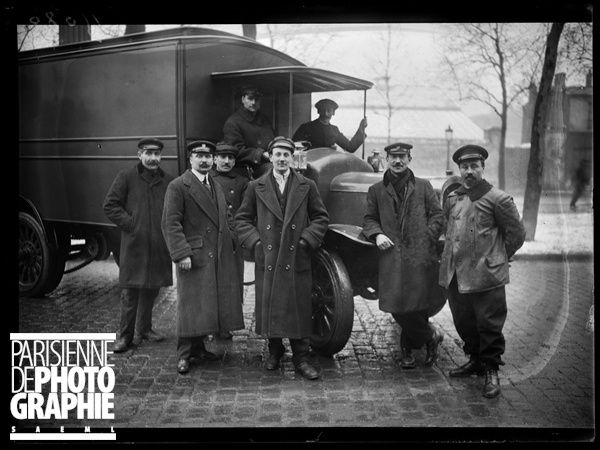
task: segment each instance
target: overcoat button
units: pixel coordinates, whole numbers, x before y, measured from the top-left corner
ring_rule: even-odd
[[[291,227],[292,230],[295,230],[296,229],[296,225],[294,224],[292,224]]]
[[[269,223],[266,227],[267,230],[270,230],[271,229],[271,225]]]
[[[234,194],[235,192],[232,188],[230,191],[231,194]]]
[[[267,268],[268,271],[272,271],[273,268],[270,264]]]
[[[289,264],[285,266],[285,270],[288,271],[290,270],[290,265]]]
[[[290,251],[294,251],[295,248],[294,245],[291,245],[289,248]]]
[[[270,244],[268,244],[267,247],[268,250],[272,250],[272,245]]]
[[[213,253],[211,252],[209,252],[208,256],[211,258],[213,258]]]
[[[230,203],[228,206],[229,209],[232,209],[232,205]]]
[[[212,230],[210,227],[207,227],[207,231],[209,234]]]

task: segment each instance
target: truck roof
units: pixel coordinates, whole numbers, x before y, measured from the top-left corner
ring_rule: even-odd
[[[289,59],[291,64],[305,66],[302,62],[270,47],[265,46],[252,39],[213,29],[186,26],[149,32],[136,33],[108,39],[79,42],[57,46],[18,52],[19,61],[67,55],[78,53],[93,52],[97,50],[131,46],[155,42],[174,41],[183,39],[206,40],[214,40],[226,42],[234,42],[251,47],[260,47],[263,51],[272,52]]]
[[[81,42],[46,48],[19,52],[19,61],[24,64],[35,63],[45,59],[68,58],[97,52],[143,45],[161,44],[165,42],[181,40],[207,40],[242,45],[262,52],[274,54],[286,60],[289,64],[277,67],[266,67],[224,72],[213,72],[211,77],[224,83],[234,82],[250,82],[259,86],[265,92],[278,92],[287,93],[291,90],[295,93],[323,92],[345,90],[366,90],[374,86],[371,82],[339,73],[322,69],[309,67],[291,56],[251,39],[218,30],[187,26],[149,32],[137,33],[104,40]],[[293,76],[293,85],[289,84]]]

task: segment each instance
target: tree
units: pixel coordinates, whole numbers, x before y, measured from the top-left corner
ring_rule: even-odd
[[[378,108],[370,108],[374,113],[385,116],[387,127],[387,143],[391,144],[392,124],[392,119],[396,111],[400,109],[398,100],[398,96],[407,90],[406,84],[400,93],[397,91],[402,87],[394,75],[398,73],[398,67],[393,63],[402,59],[397,56],[397,43],[394,42],[392,26],[387,24],[385,33],[381,36],[384,52],[382,57],[377,57],[372,67],[374,72],[378,74],[375,79],[375,90],[382,98],[384,102],[383,114]]]
[[[338,36],[334,33],[328,32],[329,33],[307,32],[307,27],[302,24],[265,24],[265,28],[268,36],[267,45],[291,56],[312,67],[320,66],[322,51]]]
[[[592,71],[593,65],[593,55],[592,51],[593,33],[593,27],[592,23],[580,22],[575,23],[566,23],[561,38],[557,65],[560,66],[560,70],[565,72],[568,78],[582,78]]]
[[[542,187],[542,178],[544,167],[544,136],[548,122],[551,99],[551,89],[557,62],[559,41],[561,33],[564,27],[565,23],[553,23],[547,37],[545,49],[545,54],[540,83],[540,88],[536,100],[532,127],[530,157],[528,166],[523,215],[523,222],[526,232],[526,240],[530,241],[534,240],[537,223],[537,218]]]
[[[501,120],[500,133],[498,176],[499,189],[505,189],[505,153],[508,113],[510,106],[523,96],[538,73],[542,55],[541,50],[542,42],[541,23],[533,27],[529,24],[487,23],[470,23],[451,26],[451,39],[447,39],[445,59],[451,74],[459,86],[458,91],[466,99],[473,99],[488,105]]]

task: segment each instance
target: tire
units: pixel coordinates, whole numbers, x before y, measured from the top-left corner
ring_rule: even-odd
[[[89,257],[95,254],[96,256],[93,260],[106,260],[110,255],[110,251],[106,237],[101,233],[94,233],[86,238],[86,245],[85,254]]]
[[[313,332],[310,338],[311,347],[318,353],[325,356],[331,356],[343,349],[349,339],[352,330],[354,315],[353,288],[346,268],[341,258],[336,254],[321,248],[315,252],[312,258],[312,326]]]
[[[57,233],[57,248],[53,249],[51,246],[52,264],[52,272],[45,287],[45,293],[49,293],[58,287],[63,277],[66,263],[69,254],[70,242],[70,235],[58,232]]]
[[[18,260],[19,282],[19,296],[40,297],[53,289],[56,285],[52,287],[58,277],[58,269],[56,266],[56,251],[51,248],[48,244],[43,228],[31,215],[24,212],[19,212],[19,253]]]

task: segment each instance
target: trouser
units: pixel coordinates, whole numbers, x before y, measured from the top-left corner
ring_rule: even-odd
[[[570,204],[570,206],[574,206],[577,204],[576,203],[583,193],[585,189],[585,185],[579,183],[575,184],[575,185]]]
[[[422,310],[420,311],[414,311],[406,313],[393,313],[392,315],[397,322],[401,327],[401,345],[403,348],[416,349],[420,348],[427,342],[433,338],[433,329],[429,322],[429,310]]]
[[[177,351],[179,359],[188,359],[193,356],[199,356],[205,349],[204,336],[195,336],[191,337],[178,337],[177,342]]]
[[[245,273],[244,264],[244,260],[242,254],[241,249],[238,249],[238,253],[236,253],[236,262],[238,270],[239,278],[239,287],[241,295],[240,297],[243,304],[244,290],[244,271]]]
[[[499,365],[503,365],[501,357],[505,349],[505,341],[502,331],[507,315],[507,308],[504,286],[482,292],[463,294],[459,293],[455,275],[449,287],[449,304],[456,330],[464,343],[463,350],[471,359],[478,360],[490,367],[497,370]]]
[[[121,312],[119,332],[119,337],[129,342],[133,341],[134,332],[141,335],[151,330],[152,326],[152,311],[155,300],[159,292],[159,288],[123,288],[121,292]]]
[[[309,338],[303,338],[297,339],[289,338],[290,346],[292,350],[292,361],[295,366],[299,365],[302,361],[308,361],[309,353]],[[281,358],[285,351],[282,338],[268,338],[268,346],[270,354]]]

